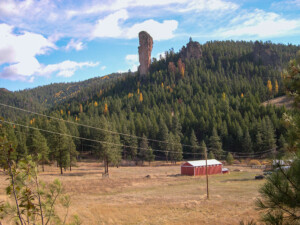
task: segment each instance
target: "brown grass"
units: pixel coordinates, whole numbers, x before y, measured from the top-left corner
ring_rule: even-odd
[[[266,106],[269,104],[276,105],[274,106],[280,107],[284,105],[287,109],[289,109],[293,108],[293,100],[294,102],[293,98],[286,96],[280,96],[282,97],[278,97],[262,103],[265,107]]]
[[[173,166],[133,167],[128,167],[110,168],[110,178],[102,178],[102,174],[103,170],[98,162],[80,162],[76,168],[71,172],[67,171],[63,176],[59,175],[59,170],[55,167],[46,167],[47,172],[41,173],[39,177],[46,182],[50,182],[58,177],[63,183],[66,192],[70,194],[72,199],[71,214],[78,214],[84,224],[204,224],[238,224],[240,220],[258,219],[258,213],[255,209],[254,201],[258,196],[258,189],[265,181],[255,181],[253,177],[262,171],[242,166],[242,172],[234,172],[224,175],[214,175],[209,177],[210,193],[210,200],[206,200],[206,190],[205,177],[197,177],[177,176],[180,172],[180,165]],[[4,189],[6,185],[5,176],[1,172],[0,179],[0,200],[5,198],[5,193]],[[232,170],[241,167],[228,166]],[[145,177],[150,174],[150,178]]]

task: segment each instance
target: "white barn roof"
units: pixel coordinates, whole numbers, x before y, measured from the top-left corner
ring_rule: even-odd
[[[195,161],[188,161],[186,162],[193,166],[197,167],[200,166],[204,166],[206,165],[206,161],[204,160],[199,160]],[[211,160],[207,160],[207,164],[208,166],[213,165],[222,165],[222,163],[215,159],[209,159]]]

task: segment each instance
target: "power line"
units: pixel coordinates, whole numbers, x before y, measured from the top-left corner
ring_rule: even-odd
[[[1,103],[0,102],[0,106],[3,106],[29,113],[37,115],[51,119],[57,120],[72,124],[76,124],[74,125],[85,127],[102,131],[108,132],[115,135],[120,135],[134,138],[146,140],[156,142],[170,144],[170,142],[153,139],[144,138],[142,137],[128,134],[117,132],[104,129],[101,128],[88,125],[77,123],[59,118],[51,116],[46,115],[28,110],[20,108],[13,106],[8,105]],[[183,146],[189,147],[193,147],[193,146],[185,144],[180,144]],[[176,142],[171,144],[175,144],[176,146]]]
[[[41,131],[53,134],[65,136],[77,139],[94,142],[102,144],[108,144],[120,147],[124,147],[138,149],[147,150],[151,150],[155,152],[174,153],[180,153],[175,151],[162,150],[158,149],[141,148],[139,147],[121,144],[112,143],[110,142],[102,141],[86,138],[75,136],[68,134],[61,133],[47,130],[29,126],[3,120],[0,119],[0,121],[9,124],[27,128]],[[253,157],[265,154],[269,152],[274,151],[274,149],[270,149],[263,152],[255,153],[249,153],[249,156],[243,155],[245,156],[234,156],[237,158],[248,158],[252,156]],[[191,155],[204,155],[204,153],[196,153],[184,152],[180,152],[182,153],[180,154]],[[82,144],[85,146],[92,147],[98,147],[98,146]],[[230,151],[223,151],[221,156],[226,156],[225,152],[230,153],[228,152]],[[17,131],[15,132],[26,133],[27,135],[27,132]],[[234,154],[239,153],[239,152],[229,152]]]
[[[120,147],[128,147],[137,149],[150,150],[149,148],[142,148],[133,146],[129,146],[121,144],[112,143],[110,142],[102,141],[86,138],[75,136],[68,134],[61,133],[47,130],[42,129],[34,127],[32,127],[16,123],[3,120],[0,119],[0,121],[8,124],[15,125],[31,129],[33,129],[49,133],[59,135],[65,136],[82,140],[94,142],[102,144],[108,144]],[[169,153],[177,153],[179,152],[164,150],[150,149],[153,151]],[[200,155],[203,153],[186,153],[182,152],[182,154],[196,154]],[[97,147],[96,145],[95,147]]]
[[[8,105],[6,104],[0,103],[0,106],[3,106],[8,107],[13,109],[22,111],[33,114],[51,119],[62,121],[66,123],[73,124],[79,126],[85,127],[102,131],[110,133],[116,135],[121,135],[134,138],[150,141],[155,142],[168,144],[179,145],[186,147],[194,148],[194,146],[186,144],[169,143],[168,141],[164,141],[153,139],[144,138],[139,136],[132,135],[118,132],[108,130],[101,128],[83,124],[73,122],[73,121],[64,120],[64,119],[46,115],[28,110],[13,106]],[[228,152],[238,154],[240,154],[236,152],[225,151]],[[242,154],[246,154],[248,153],[241,152],[239,153]],[[193,153],[188,153],[191,154],[195,154]],[[204,155],[203,152],[202,155]]]

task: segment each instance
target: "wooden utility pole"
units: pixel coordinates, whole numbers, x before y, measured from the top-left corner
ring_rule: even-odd
[[[209,190],[208,179],[208,175],[207,160],[207,149],[205,146],[205,154],[206,168],[206,178],[207,192],[207,199],[209,199]]]

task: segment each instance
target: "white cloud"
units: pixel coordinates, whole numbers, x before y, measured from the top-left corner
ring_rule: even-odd
[[[66,13],[69,18],[80,15],[85,15],[98,14],[104,12],[112,12],[121,10],[126,9],[126,10],[134,8],[146,8],[159,7],[163,10],[176,11],[176,12],[203,11],[221,11],[234,10],[240,7],[235,3],[229,1],[217,0],[150,0],[152,1],[146,0],[113,0],[115,1],[110,1],[105,4],[103,3],[97,3],[92,5],[87,3],[87,6],[82,9],[78,10],[67,10]]]
[[[100,66],[102,67],[99,69],[104,70],[108,67],[104,66]]]
[[[14,27],[6,24],[0,24],[0,65],[5,63],[10,64],[4,68],[0,73],[0,77],[10,77],[14,75],[19,75],[16,77],[29,76],[40,69],[40,65],[35,56],[44,54],[51,49],[56,49],[55,45],[47,39],[41,35],[29,32],[23,32],[19,34],[14,34],[13,31]]]
[[[65,48],[67,50],[76,49],[74,50],[79,51],[83,49],[84,47],[82,42],[80,41],[74,41],[74,39],[71,39],[70,41]]]
[[[230,23],[228,27],[219,29],[220,30],[215,31],[216,34],[224,38],[245,38],[249,37],[254,38],[263,38],[278,37],[286,35],[290,35],[294,34],[298,32],[299,33],[300,24],[300,20],[293,19],[289,20],[282,17],[278,14],[270,12],[266,12],[262,10],[257,9],[252,13],[248,14],[234,18]]]
[[[148,32],[153,38],[155,40],[165,40],[170,39],[174,37],[174,32],[177,28],[179,23],[175,20],[166,20],[162,22],[164,23],[160,23],[151,19],[134,25],[126,31],[126,36],[129,38],[134,38],[138,37],[138,33],[143,30]]]
[[[200,12],[201,11],[230,11],[238,9],[239,7],[237,4],[220,0],[193,0],[191,1],[187,1],[187,3],[184,8],[179,9],[179,12],[183,12],[196,11]]]
[[[300,7],[300,0],[285,0],[283,1],[273,2],[271,6],[272,8],[280,10],[298,10]]]
[[[77,1],[76,4],[71,1],[35,0],[6,0],[0,2],[0,21],[35,33],[39,33],[49,37],[55,41],[62,37],[67,37],[83,39],[93,37],[122,37],[123,33],[125,38],[134,35],[123,31],[129,30],[131,31],[137,27],[145,25],[162,25],[158,27],[168,28],[166,24],[172,23],[172,28],[177,27],[177,22],[173,20],[161,19],[171,15],[185,15],[194,16],[189,12],[219,12],[236,10],[239,6],[229,0],[132,0],[113,0],[93,1],[87,0]],[[172,29],[167,29],[166,33],[158,36],[157,40],[173,38]],[[131,25],[125,26],[121,21],[125,21]],[[155,19],[156,16],[160,18],[160,22]],[[95,26],[95,21],[99,22]],[[106,25],[111,23],[111,27]]]
[[[120,38],[126,38],[130,39],[138,37],[138,33],[143,30],[147,31],[153,38],[155,40],[164,40],[169,39],[174,37],[174,32],[177,28],[178,22],[174,20],[166,20],[161,23],[153,20],[147,20],[141,23],[137,23],[130,27],[122,26],[122,22],[129,18],[127,10],[121,10],[109,15],[103,19],[99,20],[95,26],[94,30],[92,33],[93,38],[99,37]]]
[[[86,62],[76,62],[68,60],[60,63],[45,66],[40,64],[36,57],[40,55],[46,54],[49,50],[58,48],[53,43],[41,35],[29,32],[21,32],[17,34],[13,33],[14,27],[6,24],[0,24],[0,65],[4,65],[4,67],[0,73],[0,77],[12,80],[19,80],[33,82],[35,76],[42,76],[49,75],[57,71],[57,76],[63,76],[68,77],[73,75],[76,70],[85,67],[93,67],[98,65],[98,63]]]
[[[132,72],[137,71],[138,67],[139,60],[138,59],[138,55],[136,54],[129,54],[125,56],[125,59],[127,64],[130,68],[130,69]]]
[[[53,73],[57,72],[57,76],[70,77],[75,73],[75,71],[83,67],[94,67],[99,65],[99,63],[87,62],[76,62],[68,60],[67,60],[57,64],[51,64],[44,67],[39,71],[39,74],[44,75],[52,74]]]
[[[125,20],[128,19],[128,14],[126,10],[121,10],[109,15],[103,19],[98,20],[97,24],[96,25],[92,34],[93,37],[121,37],[123,33],[123,31],[119,24],[120,24],[120,22]]]

